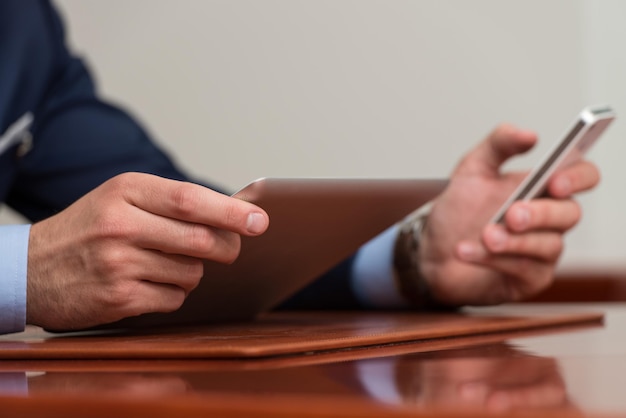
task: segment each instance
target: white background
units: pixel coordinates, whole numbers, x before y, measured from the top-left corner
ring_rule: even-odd
[[[538,131],[542,140],[537,150],[513,163],[513,167],[530,167],[565,130],[585,104],[609,103],[626,116],[626,54],[622,51],[626,38],[626,3],[618,0],[529,0],[516,2],[499,0],[395,1],[391,0],[222,0],[56,0],[66,20],[71,46],[89,62],[105,96],[131,110],[163,146],[193,174],[235,189],[260,176],[447,177],[456,161],[499,122],[507,122]],[[589,156],[601,165],[604,177],[601,187],[581,198],[585,219],[569,237],[561,269],[583,266],[602,268],[622,267],[626,251],[625,222],[626,197],[622,192],[626,171],[623,161],[625,124],[619,120]],[[1,222],[22,222],[4,208]]]

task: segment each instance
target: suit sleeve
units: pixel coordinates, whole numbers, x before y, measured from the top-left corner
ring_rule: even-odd
[[[144,129],[124,110],[103,101],[97,96],[95,85],[84,62],[70,54],[66,47],[62,23],[50,4],[46,2],[46,34],[50,39],[47,44],[53,51],[46,91],[34,109],[35,121],[32,129],[33,149],[21,159],[19,169],[6,203],[33,221],[41,220],[62,210],[79,198],[105,181],[120,173],[132,171],[149,173],[177,180],[188,180],[187,176],[176,166],[170,157],[151,140]]]

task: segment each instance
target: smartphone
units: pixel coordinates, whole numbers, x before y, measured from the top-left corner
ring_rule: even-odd
[[[528,175],[492,218],[492,223],[502,223],[506,212],[515,201],[522,200],[529,200],[542,194],[550,177],[557,171],[564,168],[580,159],[602,134],[615,118],[615,113],[610,106],[593,106],[583,109],[572,127],[566,134]]]

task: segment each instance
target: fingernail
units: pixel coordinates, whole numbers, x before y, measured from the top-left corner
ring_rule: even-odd
[[[513,213],[514,217],[513,222],[514,220],[514,227],[518,230],[523,230],[527,228],[530,223],[530,211],[526,205],[522,206],[521,205],[516,207],[515,211]]]
[[[504,230],[503,228],[495,225],[489,233],[488,238],[489,246],[490,250],[494,251],[498,251],[506,249],[506,243],[508,238],[508,234]]]
[[[248,215],[246,228],[248,232],[252,234],[258,234],[262,233],[266,229],[267,225],[266,217],[262,214],[257,212],[253,212]]]
[[[480,258],[482,253],[476,244],[471,242],[462,242],[458,243],[457,252],[460,258],[465,261],[478,261]]]

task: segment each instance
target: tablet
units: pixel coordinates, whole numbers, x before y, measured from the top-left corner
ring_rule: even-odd
[[[206,260],[204,276],[197,288],[192,291],[180,309],[170,313],[151,313],[125,319],[107,327],[135,327],[202,323],[251,319],[283,302],[290,296],[351,255],[362,245],[442,192],[448,181],[436,179],[303,179],[263,178],[249,184],[232,196],[257,204],[268,213],[270,220],[269,228],[263,235],[255,237],[243,237],[240,255],[230,266]]]

